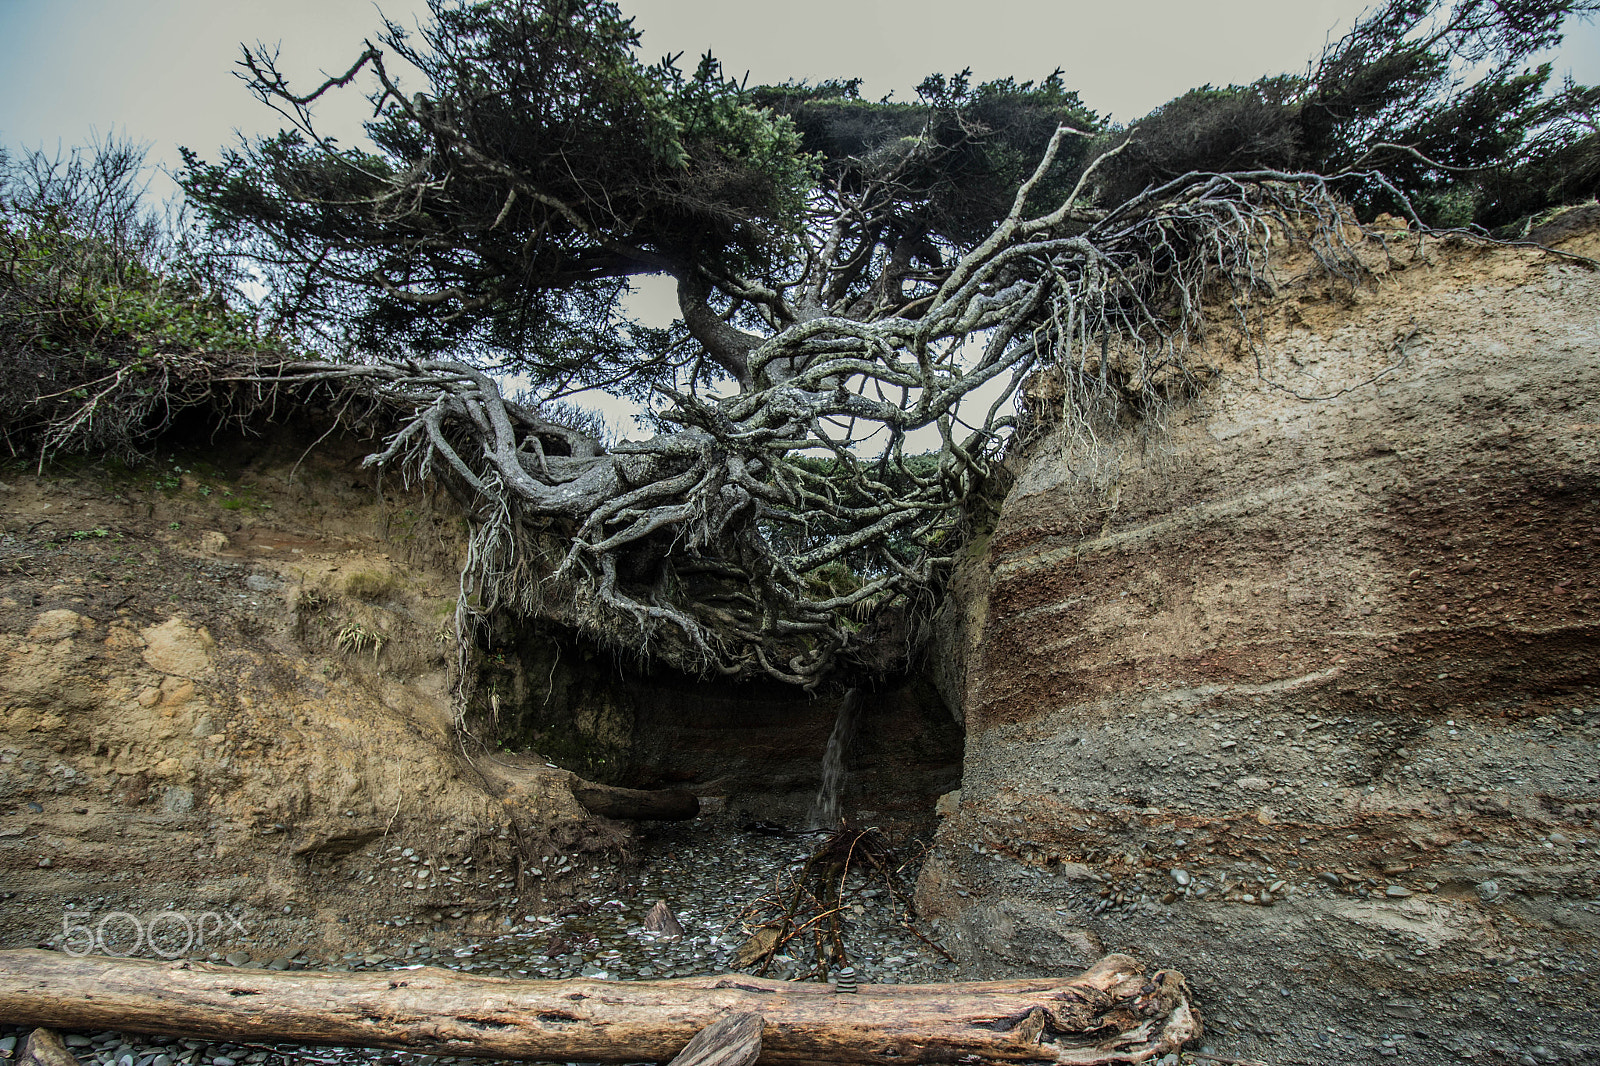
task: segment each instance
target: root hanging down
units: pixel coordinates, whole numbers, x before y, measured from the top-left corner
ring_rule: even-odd
[[[1190,362],[1209,307],[1231,303],[1249,333],[1251,307],[1270,282],[1274,236],[1301,234],[1331,270],[1353,273],[1343,215],[1320,176],[1294,173],[1186,174],[1107,210],[1081,205],[1094,165],[1062,201],[1037,207],[1030,202],[1069,129],[1061,128],[1008,213],[984,240],[932,271],[902,278],[905,301],[865,301],[842,278],[860,273],[837,240],[812,247],[793,285],[771,292],[733,278],[679,280],[690,333],[740,383],[736,392],[704,393],[692,373],[678,388],[659,390],[659,433],[611,444],[507,396],[495,375],[457,359],[426,359],[336,364],[316,361],[148,362],[163,374],[181,373],[185,403],[198,390],[236,417],[314,398],[334,416],[389,427],[382,445],[365,461],[414,482],[440,481],[462,501],[473,531],[462,576],[457,628],[463,644],[495,613],[562,618],[601,643],[713,675],[772,678],[813,689],[840,663],[867,662],[876,639],[891,632],[910,643],[985,506],[1006,488],[1006,451],[1044,422],[1065,420],[1072,432],[1093,437],[1131,420],[1152,423],[1203,385],[1207,370]],[[149,383],[118,379],[53,420],[45,450],[88,440],[116,397]],[[761,306],[768,333],[748,333],[702,320],[710,293],[739,287]],[[871,227],[877,192],[828,193],[818,203],[835,235]],[[907,436],[931,432],[938,447],[921,454],[907,452]]]

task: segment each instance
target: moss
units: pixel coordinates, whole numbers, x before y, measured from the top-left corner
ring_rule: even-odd
[[[361,570],[351,574],[344,580],[344,591],[352,597],[367,602],[374,602],[392,595],[397,586],[395,579],[390,575],[371,570]]]

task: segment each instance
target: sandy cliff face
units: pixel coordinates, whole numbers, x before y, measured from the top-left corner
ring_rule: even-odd
[[[306,440],[179,448],[137,472],[87,463],[75,473],[11,476],[0,493],[0,772],[0,944],[31,945],[60,934],[64,926],[119,910],[142,916],[169,908],[238,916],[243,927],[220,930],[259,957],[304,950],[307,958],[374,941],[376,923],[463,929],[495,920],[519,893],[515,852],[584,845],[593,826],[556,773],[541,765],[479,768],[462,756],[452,725],[448,643],[440,638],[455,599],[459,519],[421,498],[387,492],[359,469],[360,445],[334,441],[306,456]]]
[[[1368,1047],[1412,1061],[1532,1053],[1576,1060],[1600,1047],[1592,1010],[1600,952],[1600,585],[1600,271],[1540,252],[1413,243],[1397,233],[1364,249],[1377,282],[1352,294],[1288,267],[1269,317],[1260,363],[1216,334],[1220,378],[1161,435],[1123,439],[1092,455],[1058,432],[1028,456],[962,611],[967,750],[960,808],[944,823],[918,899],[969,964],[993,974],[1060,970],[1102,950],[1129,951],[1182,969],[1196,980],[1215,1025],[1207,1043],[1280,1061],[1332,1062]],[[1575,254],[1600,255],[1593,230],[1562,245]]]

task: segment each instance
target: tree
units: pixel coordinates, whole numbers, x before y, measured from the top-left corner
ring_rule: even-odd
[[[1393,0],[1329,49],[1310,75],[1190,94],[1128,130],[1109,129],[1052,75],[1038,84],[931,77],[908,104],[862,101],[855,81],[746,89],[707,56],[688,74],[671,58],[645,66],[630,22],[601,0],[430,0],[432,19],[417,41],[392,22],[343,75],[296,95],[264,49],[245,53],[244,77],[294,128],[205,163],[191,154],[183,181],[218,233],[242,242],[273,283],[273,309],[284,329],[312,329],[358,359],[262,367],[257,382],[344,382],[394,405],[402,424],[373,461],[444,478],[468,500],[475,526],[461,613],[564,611],[592,635],[733,676],[767,675],[808,685],[864,649],[878,622],[936,587],[965,540],[971,503],[993,485],[1018,424],[1008,405],[1033,373],[1053,367],[1083,420],[1147,416],[1196,388],[1202,374],[1185,356],[1209,299],[1258,287],[1267,223],[1307,234],[1323,256],[1338,257],[1342,216],[1330,182],[1376,209],[1524,146],[1526,135],[1479,121],[1500,109],[1526,115],[1544,80],[1510,71],[1590,2]],[[539,401],[596,386],[651,402],[659,430],[651,439],[611,445],[505,396],[497,374],[526,374]],[[366,73],[375,79],[368,148],[345,147],[317,133],[313,105]],[[682,320],[666,331],[626,322],[620,302],[630,279],[652,273],[675,280]],[[1453,62],[1495,60],[1487,87],[1447,88]],[[935,456],[908,455],[906,435],[930,427],[939,435]],[[426,90],[407,94],[391,69],[396,55],[422,74]],[[1399,179],[1369,165],[1376,152],[1415,169]]]
[[[1194,89],[1131,125],[1136,140],[1109,171],[1107,194],[1113,201],[1190,170],[1301,169],[1325,174],[1365,220],[1384,212],[1415,216],[1431,226],[1514,228],[1529,215],[1600,193],[1600,115],[1594,90],[1571,85],[1549,94],[1550,65],[1528,66],[1530,59],[1561,42],[1563,26],[1573,18],[1593,16],[1600,3],[1563,0],[1392,0],[1368,13],[1343,37],[1331,43],[1303,75],[1266,77],[1250,85]]]

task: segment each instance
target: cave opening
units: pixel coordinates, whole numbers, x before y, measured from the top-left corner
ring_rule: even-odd
[[[494,750],[543,757],[547,762],[599,783],[637,789],[684,789],[700,797],[705,813],[724,811],[736,819],[802,828],[820,785],[823,755],[848,689],[843,686],[814,695],[774,681],[703,678],[660,664],[642,664],[595,645],[570,628],[546,620],[520,623],[498,620],[475,651],[475,680],[466,710],[467,730]],[[861,680],[860,720],[849,753],[839,812],[848,820],[919,829],[931,826],[938,797],[961,786],[964,729],[924,670],[912,670]]]

